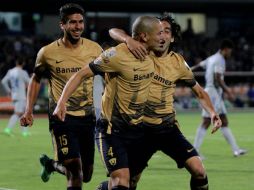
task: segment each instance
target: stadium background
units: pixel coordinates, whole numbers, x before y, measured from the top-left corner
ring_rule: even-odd
[[[114,27],[122,28],[129,32],[132,21],[138,16],[142,14],[147,14],[158,16],[165,11],[172,13],[175,18],[182,28],[183,40],[176,49],[179,52],[183,55],[190,66],[194,65],[206,57],[217,51],[219,43],[223,38],[231,38],[235,44],[235,49],[233,55],[227,65],[226,81],[229,85],[231,90],[237,97],[237,101],[233,104],[227,102],[227,107],[236,107],[245,108],[253,106],[254,62],[254,13],[252,8],[254,8],[254,1],[248,0],[185,0],[128,0],[124,1],[118,0],[94,0],[58,1],[54,0],[34,1],[27,0],[25,5],[21,5],[21,1],[15,0],[5,0],[1,3],[0,12],[0,79],[6,74],[7,70],[15,65],[15,56],[21,54],[26,60],[26,64],[25,68],[31,75],[37,51],[44,45],[59,37],[60,32],[58,24],[58,11],[60,6],[67,2],[75,2],[81,4],[86,11],[87,25],[85,36],[98,42],[101,44],[106,42],[112,43],[108,33],[108,29]],[[181,109],[192,108],[198,108],[199,106],[189,89],[178,87],[176,94],[176,106]],[[45,111],[47,100],[47,88],[46,82],[42,87],[37,105],[38,111]],[[0,110],[11,109],[10,99],[6,95],[0,84]],[[195,73],[197,79],[201,85],[204,85],[204,74],[201,69]]]

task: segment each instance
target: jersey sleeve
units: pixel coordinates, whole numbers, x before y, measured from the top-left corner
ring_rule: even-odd
[[[183,61],[180,69],[182,69],[182,75],[178,82],[182,83],[185,86],[190,87],[194,87],[192,86],[196,85],[196,81],[194,75],[189,66],[184,59]]]
[[[34,71],[34,72],[36,75],[36,76],[40,78],[45,77],[47,76],[47,72],[48,72],[47,68],[47,64],[44,57],[45,50],[44,46],[43,48],[41,48],[37,55]]]
[[[118,60],[117,52],[115,47],[113,47],[103,52],[96,60],[89,64],[89,66],[93,73],[96,75],[100,74],[101,76],[103,73],[114,72],[118,72],[119,65],[117,64]]]

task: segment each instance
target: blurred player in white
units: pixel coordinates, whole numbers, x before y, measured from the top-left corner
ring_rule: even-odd
[[[2,80],[2,83],[4,87],[7,92],[11,97],[14,105],[14,112],[10,118],[7,126],[4,130],[4,133],[13,137],[12,130],[23,113],[24,113],[26,104],[26,89],[28,85],[30,79],[28,74],[23,68],[24,64],[25,64],[24,60],[20,57],[18,57],[16,61],[16,66],[8,71],[7,73]],[[27,127],[22,127],[22,135],[25,137],[30,135],[30,134]]]
[[[224,80],[224,76],[226,65],[226,59],[230,57],[232,53],[233,47],[233,42],[225,38],[221,43],[219,51],[213,55],[202,61],[197,65],[192,67],[192,71],[198,67],[203,67],[205,70],[205,76],[206,84],[205,89],[209,95],[214,107],[216,112],[220,115],[222,122],[221,132],[226,140],[230,145],[234,156],[236,157],[244,154],[248,151],[239,148],[237,144],[233,134],[228,126],[227,111],[223,99],[223,92],[227,94],[229,100],[234,102],[234,96],[230,92]],[[194,142],[194,147],[199,151],[205,135],[208,128],[210,126],[211,120],[208,113],[203,109],[202,114],[203,120],[201,124],[198,128]]]

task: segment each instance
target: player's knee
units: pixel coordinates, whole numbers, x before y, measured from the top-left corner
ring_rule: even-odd
[[[93,166],[88,167],[87,169],[83,169],[83,181],[84,183],[88,183],[92,178],[93,172]]]
[[[206,172],[201,160],[200,159],[198,156],[195,156],[190,158],[186,161],[185,166],[185,167],[190,173],[193,178],[197,178],[201,179],[206,177]]]
[[[206,173],[205,168],[204,168],[202,163],[201,162],[197,164],[195,168],[194,166],[192,173],[192,177],[193,177],[197,179],[197,178],[200,179],[206,178]]]
[[[112,187],[120,185],[128,187],[129,185],[130,178],[129,171],[127,168],[122,168],[124,169],[119,169],[112,172],[110,176],[111,177]]]

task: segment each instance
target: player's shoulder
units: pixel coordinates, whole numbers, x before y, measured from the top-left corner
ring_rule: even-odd
[[[129,51],[126,45],[127,44],[122,43],[120,44],[119,44],[116,46],[110,48],[104,51],[103,53],[105,57],[122,57],[123,54],[130,52]],[[121,56],[119,56],[120,54]]]
[[[90,48],[94,48],[92,49],[96,48],[101,51],[102,49],[100,45],[96,42],[86,38],[81,37],[83,38],[81,38],[83,42],[83,46],[84,45]]]
[[[183,56],[179,53],[172,51],[168,54],[168,55],[172,61],[172,62],[176,62],[177,64],[181,66],[185,66],[187,64]]]
[[[181,54],[174,51],[170,51],[168,55],[169,56],[176,59],[183,61],[184,61],[184,59],[182,55]]]
[[[122,43],[118,44],[118,45],[114,47],[116,52],[117,52],[118,55],[127,56],[128,57],[132,57],[130,58],[134,57],[134,56],[128,48],[126,44],[125,43]]]
[[[52,50],[59,46],[59,44],[58,40],[56,40],[48,44],[43,46],[44,47],[41,47],[38,53],[39,54],[46,54],[48,52],[52,52]]]

